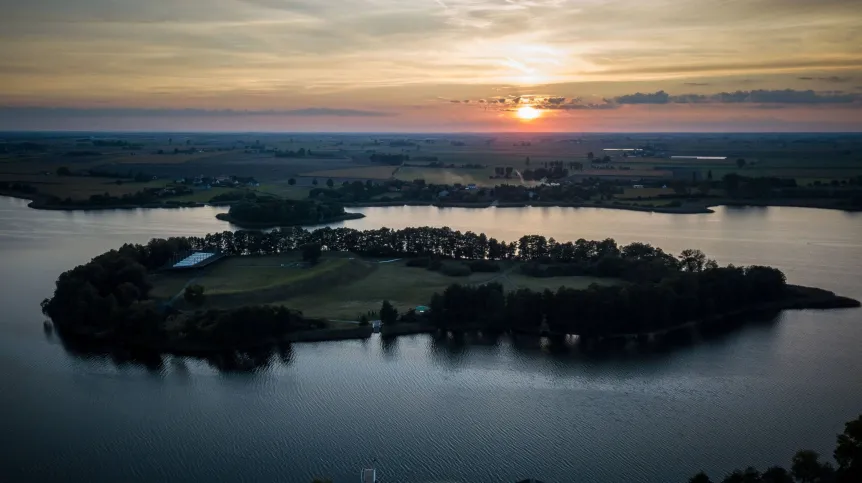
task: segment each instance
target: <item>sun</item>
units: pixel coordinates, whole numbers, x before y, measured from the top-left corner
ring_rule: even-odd
[[[542,112],[534,107],[528,105],[519,108],[516,112],[517,117],[522,120],[526,121],[530,121],[536,119],[540,117]]]

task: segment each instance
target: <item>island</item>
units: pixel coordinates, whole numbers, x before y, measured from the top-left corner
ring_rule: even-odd
[[[269,228],[332,223],[340,221],[363,218],[363,213],[346,213],[342,204],[335,202],[320,202],[312,200],[300,200],[278,199],[266,197],[251,197],[232,204],[228,213],[217,215],[217,218],[244,228]]]
[[[575,334],[583,341],[616,339],[648,340],[681,330],[736,327],[746,316],[790,309],[821,309],[859,307],[859,302],[825,290],[789,285],[780,270],[761,266],[720,266],[697,249],[686,250],[676,256],[645,243],[617,244],[614,240],[561,242],[533,234],[513,242],[499,241],[482,234],[430,227],[360,231],[346,228],[309,230],[292,227],[267,231],[218,232],[207,236],[154,239],[146,245],[125,244],[59,276],[53,296],[42,302],[43,311],[61,335],[112,346],[133,347],[178,354],[247,349],[287,342],[368,338],[380,319],[384,336],[428,332],[481,332],[533,334],[561,340]]]

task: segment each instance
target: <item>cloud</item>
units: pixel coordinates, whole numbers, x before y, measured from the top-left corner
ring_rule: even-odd
[[[556,95],[527,95],[505,98],[481,99],[473,102],[485,105],[485,109],[510,110],[512,105],[518,102],[530,105],[538,109],[559,111],[576,110],[599,110],[616,109],[628,105],[662,105],[685,104],[711,105],[732,104],[744,104],[759,108],[772,109],[795,105],[822,105],[855,106],[862,105],[862,94],[850,93],[839,90],[820,91],[785,89],[781,90],[742,90],[709,94],[686,93],[673,95],[663,90],[644,93],[640,92],[592,101],[581,98]]]
[[[709,86],[710,84],[711,83],[692,82],[687,82],[683,85],[696,87],[705,86]]]
[[[387,117],[396,115],[395,113],[376,111],[349,109],[323,108],[312,108],[281,110],[217,110],[195,109],[147,109],[125,108],[69,108],[0,106],[0,115],[27,117],[59,118],[64,117],[229,117],[262,116],[315,117]]]
[[[639,92],[634,94],[619,96],[613,100],[618,104],[667,104],[670,100],[670,95],[663,91],[658,91],[652,94],[648,93],[641,93]]]
[[[767,104],[848,104],[860,101],[860,96],[835,91],[817,92],[810,90],[801,90],[785,89],[783,90],[760,90],[725,92],[721,92],[709,95],[692,94],[670,95],[662,90],[652,93],[639,93],[619,96],[606,101],[622,105],[627,104],[663,104],[674,103],[679,104],[702,103],[721,103],[725,104],[740,103]]]
[[[843,83],[852,81],[853,79],[852,77],[832,76],[825,77],[798,77],[799,80],[811,81],[813,80],[826,82],[837,83]]]

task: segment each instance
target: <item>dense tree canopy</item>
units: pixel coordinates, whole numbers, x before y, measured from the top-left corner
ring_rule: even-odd
[[[337,203],[327,202],[319,202],[307,200],[283,200],[267,198],[257,198],[255,199],[248,199],[232,205],[229,211],[230,219],[237,222],[292,225],[313,224],[335,219],[345,214],[343,206]]]

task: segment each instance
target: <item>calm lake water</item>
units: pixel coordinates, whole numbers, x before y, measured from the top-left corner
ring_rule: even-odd
[[[185,482],[308,482],[315,476],[330,476],[336,483],[357,481],[359,469],[375,458],[384,482],[508,482],[531,476],[549,482],[680,483],[702,468],[719,477],[736,466],[787,464],[795,450],[806,446],[830,455],[842,423],[862,413],[862,310],[788,312],[771,323],[751,325],[731,334],[682,347],[612,353],[551,353],[535,343],[436,341],[430,337],[298,345],[273,353],[254,371],[230,370],[223,364],[174,357],[148,366],[72,355],[43,331],[39,302],[51,293],[58,273],[125,242],[144,242],[155,236],[196,235],[227,229],[214,208],[96,212],[50,212],[28,209],[24,201],[0,197],[0,444],[0,481]],[[862,299],[862,215],[793,208],[721,209],[711,215],[667,215],[608,210],[548,208],[474,210],[401,207],[362,209],[368,217],[342,224],[354,228],[448,226],[512,240],[530,232],[565,240],[615,238],[620,242],[645,241],[672,251],[698,247],[723,263],[774,265],[786,271],[791,282],[827,288]]]

